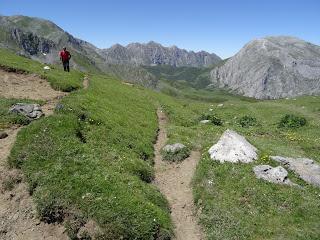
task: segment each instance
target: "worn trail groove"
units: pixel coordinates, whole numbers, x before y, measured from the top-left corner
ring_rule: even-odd
[[[162,193],[166,196],[171,208],[171,214],[175,228],[175,238],[178,240],[196,240],[203,239],[203,237],[201,229],[197,223],[197,218],[195,215],[195,207],[193,203],[193,199],[192,190],[190,185],[197,164],[200,158],[200,152],[192,151],[190,156],[181,163],[170,163],[163,161],[160,152],[167,140],[166,130],[165,129],[167,122],[167,116],[159,109],[157,112],[159,124],[159,131],[157,141],[154,147],[155,149],[155,183],[159,188]]]
[[[18,133],[22,127],[14,126],[9,129],[4,130],[8,133],[8,137],[0,140],[0,229],[0,239],[7,240],[68,240],[64,227],[60,225],[48,224],[39,221],[36,215],[36,209],[31,197],[28,192],[28,186],[23,180],[22,173],[18,170],[8,169],[7,163],[7,159],[14,144]],[[46,116],[53,114],[54,108],[61,98],[67,94],[53,90],[45,80],[41,79],[34,75],[30,75],[11,73],[0,70],[0,81],[1,85],[0,96],[8,98],[27,98],[37,100],[44,100],[47,102],[41,107]],[[12,179],[18,182],[11,190],[5,190],[5,182]],[[89,86],[89,79],[86,77],[83,82],[84,90]]]

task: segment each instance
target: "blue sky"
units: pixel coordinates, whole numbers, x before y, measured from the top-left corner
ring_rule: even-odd
[[[167,46],[175,45],[182,48],[195,51],[204,50],[215,53],[224,58],[232,56],[246,43],[252,39],[270,35],[292,35],[313,43],[320,45],[320,0],[222,0],[218,1],[212,0],[196,0],[192,1],[184,0],[156,0],[116,0],[112,1],[94,0],[85,1],[61,0],[48,1],[38,0],[0,0],[0,15],[14,15],[18,14],[39,17],[51,20],[70,33],[77,37],[88,41],[101,48],[105,48],[117,43],[125,45],[131,42],[147,42],[152,40]]]

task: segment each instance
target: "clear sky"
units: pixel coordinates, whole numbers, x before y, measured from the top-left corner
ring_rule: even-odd
[[[204,50],[215,53],[224,58],[232,56],[247,42],[256,38],[272,35],[289,35],[298,37],[310,42],[320,45],[320,0],[196,0],[104,0],[53,0],[49,1],[39,0],[0,0],[0,15],[14,15],[18,14],[39,17],[51,20],[74,36],[90,42],[101,48],[106,48],[116,43],[125,45],[131,42],[147,42],[152,40],[167,46],[175,45],[182,48],[195,51]]]

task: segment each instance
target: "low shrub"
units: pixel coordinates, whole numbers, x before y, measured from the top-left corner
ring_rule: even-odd
[[[306,125],[307,121],[304,117],[297,116],[292,114],[287,114],[283,117],[282,117],[278,125],[279,128],[286,128],[295,129]]]
[[[249,115],[246,115],[244,116],[239,119],[239,123],[241,127],[243,127],[247,128],[252,126],[256,126],[257,125],[257,121],[256,118]]]
[[[211,123],[217,126],[222,126],[223,124],[223,122],[221,118],[212,113],[205,113],[201,115],[200,120],[210,120]]]

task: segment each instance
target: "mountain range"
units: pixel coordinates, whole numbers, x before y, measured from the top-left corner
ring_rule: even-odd
[[[73,36],[50,21],[37,18],[22,16],[0,16],[0,47],[10,49],[21,55],[47,63],[59,63],[58,52],[65,46],[73,53],[72,66],[83,71],[92,71],[112,74],[126,81],[140,84],[147,87],[158,88],[160,80],[168,80],[169,82],[184,81],[192,87],[201,88],[222,88],[246,96],[261,99],[272,99],[305,95],[320,94],[320,47],[297,38],[286,36],[273,36],[254,40],[245,45],[236,55],[228,59],[223,60],[215,54],[202,51],[198,52],[188,51],[175,46],[165,47],[156,42],[142,43],[132,43],[125,46],[118,44],[106,49],[100,49],[89,43]]]

